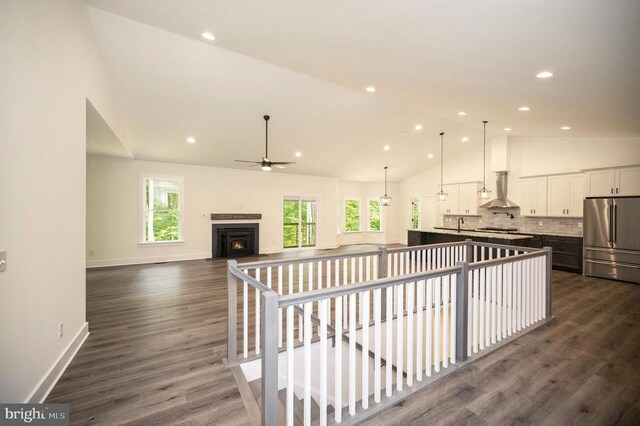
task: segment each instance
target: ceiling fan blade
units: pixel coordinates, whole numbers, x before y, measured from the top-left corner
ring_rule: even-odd
[[[249,163],[257,164],[261,164],[261,162],[257,161],[241,160],[235,160],[236,162]]]
[[[258,167],[262,165],[259,163],[254,163],[256,164],[252,164],[247,167]]]
[[[286,167],[282,165],[276,164],[274,164],[272,163],[274,167],[278,168],[279,169],[286,169]]]
[[[291,165],[296,164],[295,162],[271,162],[272,165]]]

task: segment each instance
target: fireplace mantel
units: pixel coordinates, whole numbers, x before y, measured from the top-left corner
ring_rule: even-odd
[[[258,213],[211,213],[211,220],[258,220],[262,219],[262,214]]]

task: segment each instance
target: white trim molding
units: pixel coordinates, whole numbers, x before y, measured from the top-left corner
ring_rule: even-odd
[[[135,258],[113,259],[97,260],[87,261],[87,268],[133,265],[163,262],[168,262],[192,260],[211,258],[211,251],[207,252],[203,252],[183,254],[165,255],[161,256],[139,257]]]
[[[43,377],[30,395],[26,398],[25,403],[43,403],[47,397],[78,352],[86,340],[89,335],[88,322],[85,322],[65,349]]]

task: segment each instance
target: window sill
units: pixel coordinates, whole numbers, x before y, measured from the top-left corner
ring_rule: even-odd
[[[363,231],[343,231],[344,234],[354,234],[363,233]]]
[[[184,243],[185,241],[181,239],[181,240],[161,241],[142,241],[137,244],[139,245],[145,246],[148,245],[167,245]]]
[[[383,230],[377,231],[374,230],[370,230],[366,232],[370,233],[374,233],[378,234],[383,233],[385,232]]]

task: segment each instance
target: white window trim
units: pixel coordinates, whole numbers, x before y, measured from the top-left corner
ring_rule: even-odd
[[[417,196],[413,196],[409,198],[410,214],[410,218],[411,216],[410,222],[411,230],[421,230],[422,226],[422,210],[421,212],[422,206],[421,207],[422,202],[421,197]],[[416,228],[413,227],[413,206],[412,199],[416,199],[418,203],[417,202],[418,208],[418,227]]]
[[[184,201],[185,197],[184,184],[184,177],[180,176],[158,175],[140,175],[139,189],[139,200],[140,204],[139,221],[139,228],[138,245],[167,245],[185,243],[184,220]],[[145,233],[145,181],[149,179],[156,180],[174,180],[178,182],[178,186],[179,192],[178,196],[179,212],[179,219],[178,240],[164,241],[144,241]]]
[[[379,211],[380,213],[380,230],[372,230],[370,227],[370,220],[371,216],[370,207],[370,201],[378,201],[380,204],[380,197],[368,197],[366,202],[367,208],[367,215],[366,219],[367,223],[367,232],[374,233],[384,233],[384,215],[382,206],[380,205]]]
[[[362,210],[363,212],[362,205],[362,200],[357,197],[344,197],[342,204],[342,210],[343,214],[342,221],[342,225],[343,233],[348,234],[353,234],[360,233],[364,232],[362,224],[363,219]],[[356,231],[350,231],[346,230],[346,207],[347,201],[358,201],[358,217],[359,229]]]

